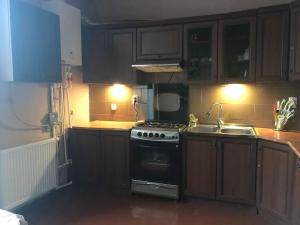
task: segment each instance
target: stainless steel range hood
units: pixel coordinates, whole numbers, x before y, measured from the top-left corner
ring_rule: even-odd
[[[149,73],[170,73],[181,72],[183,71],[182,64],[178,62],[164,62],[148,63],[142,62],[144,63],[139,63],[132,65],[132,67],[138,70]]]

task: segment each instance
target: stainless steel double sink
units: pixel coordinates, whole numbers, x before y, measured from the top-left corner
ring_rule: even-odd
[[[189,127],[185,130],[188,132],[193,133],[213,134],[231,135],[246,136],[255,137],[256,135],[255,129],[253,126],[236,124],[224,124],[220,129],[217,125],[213,124],[200,124],[194,127]]]

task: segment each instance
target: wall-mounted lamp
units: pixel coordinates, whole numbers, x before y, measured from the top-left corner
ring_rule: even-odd
[[[123,100],[127,97],[128,93],[128,91],[126,87],[124,85],[120,84],[114,84],[111,88],[111,94],[112,100]]]
[[[241,100],[245,97],[247,93],[247,89],[246,85],[238,84],[228,84],[230,85],[226,85],[223,90],[224,98],[227,100],[232,101],[236,101]]]

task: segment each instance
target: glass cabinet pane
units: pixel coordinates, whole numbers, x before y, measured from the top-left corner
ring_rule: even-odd
[[[249,78],[250,66],[250,25],[248,22],[247,24],[229,25],[225,25],[223,29],[223,74],[223,78],[238,79],[245,79],[245,80]]]
[[[212,74],[212,48],[213,42],[212,44],[213,37],[212,39],[213,34],[212,27],[206,27],[204,28],[192,28],[188,30],[187,59],[187,72],[189,80],[211,80]]]

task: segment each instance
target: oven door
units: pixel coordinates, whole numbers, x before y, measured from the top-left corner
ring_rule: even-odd
[[[158,142],[153,141],[135,140],[131,140],[131,175],[133,180],[137,180],[167,184],[179,185],[181,183],[182,159],[181,144]]]

